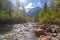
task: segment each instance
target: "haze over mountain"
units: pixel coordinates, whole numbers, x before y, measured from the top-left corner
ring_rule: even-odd
[[[38,13],[39,13],[42,8],[41,9],[38,5],[37,7],[31,9],[26,13],[31,17],[32,17],[36,15]]]

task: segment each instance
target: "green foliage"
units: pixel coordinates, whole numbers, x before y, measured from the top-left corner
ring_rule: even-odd
[[[58,2],[56,2],[57,4],[55,4],[53,0],[51,0],[50,5],[48,8],[47,3],[45,3],[44,8],[39,12],[38,15],[35,16],[35,18],[37,18],[37,19],[39,22],[53,22],[54,23],[54,22],[60,22],[60,6],[59,6],[60,4]],[[59,5],[58,5],[59,4]],[[38,17],[37,17],[38,16]]]
[[[10,1],[6,0],[0,0],[0,23],[8,23],[6,24],[11,23],[18,23],[29,22],[31,20],[26,14],[24,7],[23,7],[20,5],[19,4],[17,0],[17,6],[13,5]],[[24,10],[20,10],[18,6],[18,5],[22,7],[23,9]]]
[[[48,8],[47,3],[45,3],[44,8],[35,16],[31,18],[27,16],[26,12],[25,11],[24,6],[21,6],[18,2],[17,0],[16,3],[17,1],[17,5],[15,6],[7,0],[2,0],[4,1],[0,0],[0,22],[4,22],[2,23],[7,22],[8,22],[8,21],[12,23],[13,21],[13,23],[17,23],[30,22],[38,22],[36,21],[41,22],[60,22],[60,1],[58,0],[57,0],[56,4],[53,0],[50,1],[49,7]],[[20,6],[24,9],[22,10],[19,9]]]
[[[4,11],[0,11],[0,19],[9,19],[9,14],[8,13]]]

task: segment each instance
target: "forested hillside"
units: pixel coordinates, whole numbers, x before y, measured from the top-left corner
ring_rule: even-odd
[[[56,2],[53,1],[55,0],[50,0],[49,6],[48,6],[46,1],[44,7],[35,17],[32,18],[36,20],[34,21],[43,22],[48,22],[52,23],[50,22],[55,23],[60,23],[60,0],[56,0]]]
[[[1,24],[4,23],[2,24],[6,23],[4,24],[8,23],[6,24],[11,23],[21,23],[29,21],[30,19],[26,14],[25,10],[21,10],[17,7],[19,6],[17,4],[16,6],[12,4],[9,0],[0,0],[0,22]],[[28,20],[27,21],[27,19],[28,19]]]
[[[30,17],[28,16],[23,5],[22,7],[17,0],[16,3],[16,5],[14,5],[8,0],[0,0],[0,23],[17,23],[30,22],[60,22],[60,1],[58,0],[55,2],[52,0],[50,0],[49,6],[48,7],[47,2],[45,2],[44,7],[44,8],[40,10],[40,12],[35,15],[36,16]],[[19,9],[20,5],[23,9],[24,10]],[[31,13],[31,15],[32,15],[32,14]]]

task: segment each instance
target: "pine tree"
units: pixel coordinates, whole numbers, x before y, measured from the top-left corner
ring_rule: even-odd
[[[57,0],[56,5],[56,12],[58,12],[60,7],[60,0]]]

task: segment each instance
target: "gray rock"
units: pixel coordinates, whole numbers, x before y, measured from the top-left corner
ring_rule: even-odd
[[[59,39],[55,37],[51,37],[51,40],[59,40]]]

